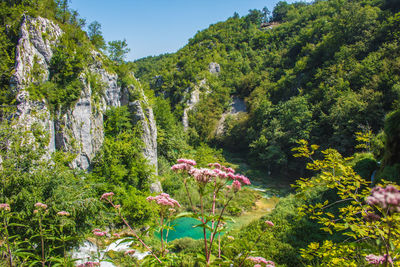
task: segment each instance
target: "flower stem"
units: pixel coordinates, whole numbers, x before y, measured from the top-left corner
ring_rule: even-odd
[[[3,212],[2,212],[4,217],[3,219],[4,223],[5,237],[5,242],[7,247],[7,251],[9,260],[8,259],[10,267],[14,266],[13,265],[13,262],[11,248],[9,241],[8,224],[5,216]]]
[[[209,266],[209,256],[207,242],[206,232],[206,228],[204,226],[203,228],[204,241],[205,251],[206,265]],[[201,212],[201,221],[204,225],[205,224],[204,215],[204,211],[203,198],[202,194],[200,194],[200,198]]]
[[[232,195],[222,209],[218,218],[218,220],[215,228],[211,234],[210,241],[210,250],[211,252],[213,242],[214,240],[214,238],[216,234],[217,228],[218,230],[218,225],[220,224],[222,216],[225,210],[229,203],[233,198],[233,197]]]
[[[238,266],[241,267],[243,264],[248,255],[255,245],[258,243],[262,236],[266,231],[268,228],[267,226],[263,231],[258,237],[253,246],[252,248],[251,246],[251,249],[247,250],[247,251],[244,257]]]
[[[42,222],[42,216],[40,213],[39,222],[40,235],[41,241],[41,248],[42,258],[41,262],[43,267],[45,267],[45,258],[44,241],[43,235]]]
[[[151,248],[147,246],[144,242],[136,233],[125,219],[122,215],[119,208],[116,207],[111,200],[107,198],[106,200],[118,211],[118,214],[123,221],[126,226],[130,229],[132,233],[138,240],[152,255],[159,263],[163,263],[161,261],[155,254],[151,249]]]
[[[161,213],[160,225],[161,223],[161,231],[160,229],[161,235],[161,256],[164,257],[164,247],[163,232],[163,216]]]

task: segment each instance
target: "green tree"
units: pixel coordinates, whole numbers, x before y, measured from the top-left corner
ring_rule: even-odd
[[[266,7],[265,6],[262,10],[263,16],[263,22],[265,23],[269,21],[270,19],[270,14],[271,14],[270,10]]]
[[[272,17],[271,20],[274,21],[281,22],[279,21],[284,21],[288,12],[291,8],[291,6],[285,1],[279,1],[275,6],[272,13]]]
[[[106,44],[104,39],[102,35],[101,28],[101,24],[97,21],[93,21],[88,27],[88,35],[90,40],[94,46],[98,49],[102,50],[106,48]]]
[[[120,64],[123,63],[126,56],[130,51],[130,50],[128,47],[128,45],[125,39],[123,41],[119,40],[113,41],[108,42],[108,48],[107,48],[110,58],[114,61]]]
[[[68,4],[70,1],[71,0],[56,0],[56,1],[58,8],[58,12],[57,17],[64,23],[66,23],[69,19],[71,14],[69,11]]]

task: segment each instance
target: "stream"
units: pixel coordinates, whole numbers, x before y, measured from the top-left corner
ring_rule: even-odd
[[[251,169],[240,157],[235,157],[230,154],[228,160],[238,165],[238,172],[243,174],[249,177],[252,184],[248,187],[261,195],[261,198],[257,200],[252,209],[243,213],[239,216],[234,218],[234,222],[228,222],[226,232],[247,225],[253,221],[259,219],[274,208],[280,198],[290,192],[290,185],[282,180],[278,181],[270,177],[263,171]],[[202,228],[193,226],[199,225],[199,221],[193,218],[186,217],[182,217],[170,222],[174,229],[168,232],[168,242],[177,239],[187,237],[195,239],[203,239],[203,234]],[[76,263],[80,264],[90,260],[97,252],[96,245],[87,240],[72,252],[72,257],[80,260]],[[126,251],[130,249],[130,243],[121,243],[120,245],[121,240],[117,240],[108,246],[99,253],[102,258],[107,251]],[[132,256],[141,259],[148,255],[148,252],[137,252]],[[101,267],[113,267],[116,266],[109,262],[102,262]],[[156,237],[160,238],[160,233],[155,233]],[[164,238],[167,236],[165,232]]]

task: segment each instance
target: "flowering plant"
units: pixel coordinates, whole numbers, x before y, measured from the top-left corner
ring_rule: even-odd
[[[177,163],[170,168],[176,172],[189,177],[184,179],[184,183],[187,196],[192,207],[192,213],[183,214],[183,216],[188,216],[200,221],[196,227],[201,227],[203,231],[204,247],[204,253],[206,265],[209,266],[211,262],[215,257],[212,254],[213,244],[225,227],[227,218],[223,216],[226,209],[230,202],[241,189],[243,185],[250,185],[251,183],[248,178],[240,174],[236,174],[232,168],[226,167],[218,163],[210,163],[208,168],[196,168],[196,161],[189,159],[178,159]],[[199,193],[199,203],[194,203],[188,189],[187,183],[194,183]],[[226,200],[224,203],[219,203],[220,209],[217,211],[217,199],[221,194],[225,194]],[[221,256],[220,241],[218,241],[218,260]],[[212,200],[209,206],[204,202],[208,196]],[[210,234],[209,239],[207,236],[207,230]]]
[[[176,200],[172,199],[169,195],[165,193],[161,193],[161,194],[155,197],[151,196],[147,197],[147,201],[151,202],[155,202],[160,208],[159,212],[160,216],[160,220],[159,223],[160,227],[161,243],[161,256],[164,257],[166,252],[167,252],[166,245],[168,237],[168,232],[171,228],[172,229],[168,223],[173,216],[176,212],[176,208],[180,208],[182,206]],[[167,234],[164,241],[164,230],[167,230]]]

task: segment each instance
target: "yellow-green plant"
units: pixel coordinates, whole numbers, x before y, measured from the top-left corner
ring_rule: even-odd
[[[307,179],[300,179],[295,186],[300,191],[305,191],[318,186],[322,186],[334,190],[337,194],[337,201],[331,203],[327,200],[322,203],[304,205],[298,210],[302,215],[309,216],[322,225],[321,229],[337,236],[344,236],[343,241],[337,242],[326,240],[323,244],[315,243],[309,244],[308,248],[300,250],[303,257],[311,261],[315,260],[325,266],[357,266],[369,264],[381,264],[394,266],[399,255],[400,249],[400,193],[398,186],[394,185],[380,184],[371,190],[368,182],[355,172],[349,164],[350,158],[344,158],[340,153],[333,149],[322,150],[323,158],[319,160],[312,158],[319,146],[313,145],[309,146],[307,140],[298,141],[299,147],[293,149],[295,157],[306,157],[312,161],[307,164],[307,169],[319,172],[317,176]],[[336,212],[330,212],[326,210],[337,205],[339,206]]]

